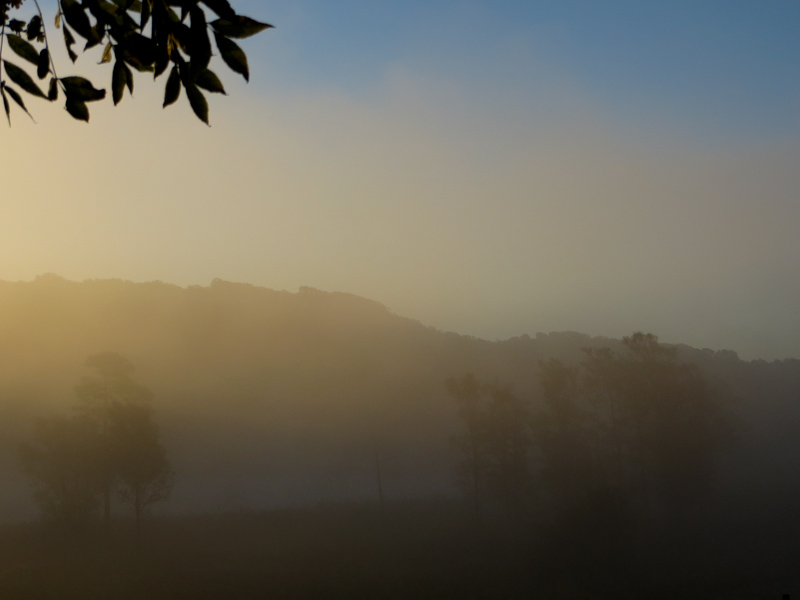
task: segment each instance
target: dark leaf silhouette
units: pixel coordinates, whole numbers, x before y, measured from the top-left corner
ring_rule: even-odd
[[[62,12],[67,23],[76,32],[87,41],[87,47],[90,44],[96,45],[100,40],[81,4],[74,0],[61,0]]]
[[[25,105],[25,104],[20,94],[13,88],[7,85],[6,84],[3,88],[19,107],[27,114],[31,116]]]
[[[42,98],[46,98],[45,95],[26,71],[14,64],[6,60],[3,60],[6,72],[9,78],[21,88],[28,93]]]
[[[117,105],[121,100],[123,96],[124,90],[127,84],[127,79],[126,66],[122,61],[118,60],[114,64],[112,76],[112,92],[114,105]]]
[[[12,50],[19,56],[35,65],[39,65],[39,54],[36,50],[33,45],[18,35],[15,35],[7,35],[7,40]]]
[[[230,19],[218,19],[210,23],[214,30],[224,36],[240,39],[247,38],[274,26],[268,24],[259,22],[247,17],[242,16],[238,16]]]
[[[60,81],[64,87],[67,97],[86,102],[102,100],[106,94],[105,89],[96,89],[88,79],[77,76],[60,78]]]
[[[89,122],[89,113],[88,108],[85,102],[76,98],[67,96],[65,107],[68,113],[75,119]]]
[[[50,81],[49,85],[48,94],[48,100],[55,101],[58,97],[58,81],[54,76]]]
[[[217,76],[213,71],[206,69],[197,76],[196,85],[201,88],[213,93],[217,93],[226,94],[223,85]]]
[[[209,110],[207,102],[201,91],[194,85],[189,85],[185,87],[187,96],[191,106],[194,112],[199,119],[208,125],[209,124],[208,115]]]
[[[41,50],[38,56],[37,75],[39,79],[43,79],[49,74],[50,70],[50,56],[47,47]]]
[[[236,43],[222,35],[215,33],[215,39],[222,58],[231,70],[240,74],[244,77],[246,81],[249,81],[249,69],[246,55]]]
[[[11,124],[10,117],[10,108],[8,100],[4,88],[0,88],[0,94],[2,97],[4,108],[5,114],[6,114],[9,125]]]
[[[72,48],[75,43],[75,39],[72,33],[68,27],[65,24],[63,27],[63,32],[65,43],[69,57],[73,63],[77,60],[77,55]]]
[[[28,24],[26,31],[26,36],[28,40],[32,40],[43,41],[42,26],[42,21],[40,16],[36,15],[37,16],[32,17]]]
[[[207,68],[211,58],[211,46],[208,34],[208,29],[203,10],[197,6],[192,8],[190,13],[191,17],[191,61],[193,74],[198,74]]]
[[[175,66],[170,73],[166,85],[163,107],[166,107],[176,102],[180,95],[181,85],[179,70],[177,66]]]

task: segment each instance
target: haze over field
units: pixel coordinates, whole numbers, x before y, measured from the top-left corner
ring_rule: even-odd
[[[277,598],[473,597],[482,598],[556,597],[595,598],[668,598],[762,598],[799,588],[796,561],[800,411],[800,359],[742,361],[735,352],[659,345],[656,337],[640,332],[619,340],[568,332],[523,336],[496,342],[441,331],[396,314],[368,298],[303,288],[296,293],[216,280],[209,287],[102,280],[74,282],[50,274],[28,282],[0,282],[0,595],[4,597],[127,598],[261,598],[267,589]],[[167,490],[132,514],[129,491]]]
[[[376,299],[394,311],[439,328],[496,340],[539,331],[573,330],[618,338],[636,330],[656,331],[663,341],[737,350],[743,358],[800,357],[800,280],[795,276],[800,258],[800,74],[799,5],[788,1],[669,2],[474,2],[238,1],[237,9],[277,27],[243,43],[251,62],[251,86],[220,70],[231,96],[211,99],[211,129],[198,124],[185,101],[161,111],[162,86],[138,77],[135,100],[95,107],[89,127],[70,120],[59,108],[31,102],[37,125],[18,117],[0,145],[4,176],[0,230],[0,280],[28,280],[51,271],[72,280],[106,278],[206,285],[216,278],[293,291],[304,285]],[[93,57],[83,56],[78,66],[92,70]]]

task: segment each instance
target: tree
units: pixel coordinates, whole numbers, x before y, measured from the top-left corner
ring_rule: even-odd
[[[119,497],[132,508],[138,531],[143,510],[154,503],[168,499],[172,488],[174,475],[159,436],[158,428],[153,418],[153,408],[147,404],[128,402],[113,405],[110,410],[109,420],[110,428],[108,433],[111,449],[112,462],[117,480],[116,489]]]
[[[495,382],[482,384],[471,373],[460,379],[450,378],[445,383],[448,390],[459,406],[459,413],[466,428],[464,432],[453,437],[452,441],[462,452],[462,462],[457,466],[458,482],[473,497],[476,513],[479,517],[484,498],[502,506],[513,515],[517,515],[530,484],[529,457],[531,442],[529,427],[530,416],[527,406],[515,395],[510,387]]]
[[[78,401],[76,408],[79,412],[94,422],[98,435],[102,488],[104,521],[109,523],[111,515],[111,502],[113,491],[118,482],[119,470],[113,449],[114,439],[114,429],[120,429],[115,421],[125,416],[125,412],[118,407],[145,405],[152,400],[152,392],[132,379],[133,365],[125,358],[113,352],[105,352],[89,356],[84,364],[95,371],[94,375],[83,377],[74,390]]]
[[[465,432],[452,436],[451,441],[461,452],[463,456],[456,468],[456,483],[464,489],[473,499],[476,515],[479,519],[481,512],[481,490],[484,486],[485,462],[483,436],[483,428],[481,418],[480,402],[482,391],[481,383],[470,372],[461,379],[450,378],[444,382],[449,393],[458,404],[458,413],[465,426]]]
[[[218,75],[209,68],[213,53],[211,36],[222,60],[229,69],[249,80],[249,69],[246,54],[234,40],[250,37],[272,26],[238,14],[227,0],[56,0],[55,28],[61,29],[68,54],[74,64],[78,57],[73,47],[79,38],[84,42],[83,51],[102,46],[101,63],[112,63],[111,89],[114,105],[119,104],[127,89],[132,95],[134,87],[134,71],[150,73],[157,78],[169,71],[165,85],[164,108],[177,101],[183,88],[194,114],[208,125],[208,104],[203,92],[226,94]],[[66,110],[73,118],[89,122],[88,103],[106,98],[106,89],[96,87],[85,77],[74,75],[58,77],[42,10],[37,0],[33,0],[35,14],[25,19],[14,18],[26,0],[0,0],[0,59],[5,77],[0,79],[0,90],[6,115],[10,124],[11,101],[30,115],[20,92],[54,102],[64,93]],[[26,63],[40,81],[49,78],[45,91],[23,67],[7,59],[6,46]]]
[[[591,466],[590,435],[588,416],[580,404],[580,376],[578,368],[568,366],[556,359],[539,362],[539,379],[544,395],[544,410],[536,412],[532,420],[533,436],[539,449],[543,462],[543,480],[549,485],[558,504],[565,508],[585,500],[593,479]]]
[[[74,415],[40,418],[35,422],[32,442],[21,445],[19,457],[22,470],[34,481],[34,496],[45,518],[71,527],[82,527],[94,517],[100,504],[100,494],[102,487],[102,470],[99,459],[99,439],[95,423],[85,416]]]
[[[696,366],[678,363],[675,349],[659,344],[657,336],[638,332],[621,340],[625,352],[619,354],[607,348],[587,350],[581,373],[555,362],[542,366],[542,382],[547,406],[542,420],[550,426],[540,431],[536,438],[544,447],[545,467],[568,479],[576,461],[583,466],[591,490],[603,490],[645,509],[683,510],[698,500],[709,483],[714,450],[720,440],[721,429],[714,397]],[[578,435],[573,439],[566,448],[568,437]]]
[[[20,459],[23,470],[33,479],[37,499],[45,516],[61,522],[81,524],[92,519],[101,505],[105,523],[110,521],[112,495],[116,496],[131,507],[138,527],[144,509],[156,502],[168,499],[172,488],[173,473],[160,438],[151,403],[152,393],[132,379],[133,366],[126,358],[114,353],[106,352],[88,357],[86,365],[95,370],[95,375],[84,377],[75,389],[78,402],[72,415],[41,418],[36,422],[32,441],[20,448]]]

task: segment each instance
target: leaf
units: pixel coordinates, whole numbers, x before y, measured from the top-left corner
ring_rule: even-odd
[[[106,93],[104,89],[96,89],[88,79],[77,76],[64,77],[59,79],[64,87],[68,100],[71,98],[84,102],[101,100],[105,97]]]
[[[134,79],[133,74],[129,67],[123,63],[122,65],[126,75],[126,84],[129,90],[129,92],[132,96],[134,89]]]
[[[68,54],[70,58],[73,63],[77,60],[77,55],[72,49],[72,47],[75,43],[75,39],[70,30],[65,24],[63,29],[65,44],[67,48]]]
[[[87,40],[84,46],[84,51],[97,45],[100,44],[105,33],[105,27],[102,22],[98,21],[94,27],[92,27],[90,36]]]
[[[58,80],[54,77],[52,77],[49,84],[48,96],[47,97],[49,101],[55,101],[58,97]]]
[[[247,38],[273,26],[269,24],[259,22],[248,17],[240,16],[234,18],[226,19],[221,18],[209,23],[216,32],[227,37],[239,39]]]
[[[6,72],[9,78],[15,83],[20,86],[23,90],[32,95],[47,98],[41,90],[36,84],[27,72],[14,64],[6,60],[3,60]]]
[[[68,113],[77,120],[89,121],[89,111],[85,102],[76,98],[72,98],[68,96],[65,106]]]
[[[187,97],[194,112],[198,118],[206,124],[209,125],[208,114],[209,111],[207,102],[201,91],[194,85],[189,85],[185,87],[187,96]]]
[[[6,96],[5,89],[0,87],[0,94],[2,97],[4,108],[7,118],[9,126],[11,125],[10,116],[10,108],[8,100]]]
[[[8,22],[8,26],[10,30],[16,33],[21,33],[25,30],[26,26],[26,22],[16,19],[12,19]],[[5,4],[9,4],[6,1]]]
[[[24,103],[23,99],[19,93],[14,89],[6,85],[4,89],[19,107],[33,120],[32,116],[29,112]]]
[[[226,95],[223,85],[215,73],[209,69],[204,69],[198,76],[195,83],[199,87],[213,93],[219,93]]]
[[[177,46],[182,50],[188,54],[190,54],[190,50],[192,43],[192,38],[191,29],[183,23],[178,23],[171,25],[170,30],[173,39],[177,42]]]
[[[100,43],[101,39],[96,27],[92,27],[91,22],[82,5],[75,0],[61,0],[62,11],[67,24],[86,40],[86,48],[89,48]]]
[[[165,87],[165,96],[163,106],[165,108],[177,101],[180,95],[181,85],[179,70],[177,66],[174,66],[171,71]]]
[[[164,47],[160,49],[159,55],[154,65],[154,79],[158,78],[161,75],[165,72],[170,62],[170,53],[168,47]]]
[[[39,54],[38,58],[37,75],[40,79],[44,79],[50,71],[50,58],[49,53],[47,48],[43,48]]]
[[[223,61],[235,72],[242,74],[246,81],[249,81],[249,69],[246,55],[242,49],[233,41],[219,34],[215,33],[215,40]]]
[[[111,42],[108,42],[105,47],[99,64],[103,64],[111,62],[113,46]]]
[[[127,74],[125,70],[125,66],[123,61],[119,59],[115,61],[112,74],[112,92],[113,102],[115,106],[121,101],[127,82]]]
[[[62,11],[64,18],[69,25],[73,29],[81,36],[88,41],[95,37],[91,23],[81,4],[74,0],[61,0]]]
[[[133,33],[120,40],[119,45],[126,54],[126,61],[139,70],[152,66],[156,59],[158,54],[158,48],[156,42],[150,38],[138,33]]]
[[[28,24],[26,31],[26,36],[28,40],[39,39],[42,34],[42,21],[41,16],[37,15],[32,17]]]
[[[149,2],[144,2],[141,6],[141,10],[138,12],[141,12],[140,26],[140,30],[144,30],[149,21],[151,17],[151,7]]]
[[[17,55],[35,65],[38,65],[39,54],[32,44],[18,35],[10,34],[6,36],[10,47]]]
[[[208,34],[208,29],[204,12],[199,6],[195,6],[190,10],[191,18],[191,25],[190,29],[191,33],[191,60],[193,76],[195,76],[207,68],[211,58],[211,46]]]

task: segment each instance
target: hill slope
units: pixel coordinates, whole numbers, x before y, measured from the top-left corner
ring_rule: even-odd
[[[90,355],[107,349],[122,354],[136,365],[136,379],[155,392],[158,416],[178,477],[172,509],[212,510],[375,497],[375,460],[380,462],[385,493],[390,497],[453,492],[450,475],[455,453],[447,440],[460,425],[443,383],[446,378],[471,372],[481,379],[509,382],[520,395],[536,403],[540,394],[536,378],[538,361],[554,357],[578,363],[584,347],[617,346],[618,341],[572,333],[541,334],[494,342],[439,331],[395,314],[376,302],[346,294],[302,288],[297,294],[216,280],[207,287],[101,280],[76,283],[50,274],[25,283],[0,282],[0,476],[5,486],[0,498],[0,519],[31,514],[29,494],[15,467],[15,447],[24,439],[35,416],[68,410],[73,401],[72,388],[86,372],[82,362]],[[755,427],[746,437],[759,448],[748,453],[751,461],[792,449],[798,428],[797,392],[800,387],[800,361],[742,362],[734,353],[679,347],[681,359],[698,363],[714,384],[734,390],[740,400],[730,409]]]

